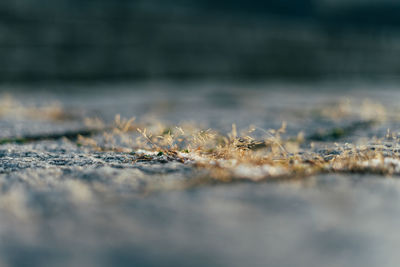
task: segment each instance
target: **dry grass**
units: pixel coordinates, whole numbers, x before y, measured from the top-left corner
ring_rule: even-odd
[[[47,105],[40,106],[24,104],[22,102],[18,101],[10,95],[6,94],[0,96],[0,117],[7,117],[18,118],[47,120],[54,121],[63,121],[71,118],[71,114],[67,114],[61,104],[57,102],[53,102]]]
[[[313,112],[318,114],[319,116],[337,121],[351,117],[356,117],[362,120],[370,120],[385,121],[389,115],[386,109],[382,104],[368,99],[364,99],[361,103],[354,103],[349,99],[345,98],[336,103],[332,103],[324,106],[320,109],[314,110]]]
[[[306,140],[301,131],[297,136],[289,138],[282,138],[286,128],[285,122],[278,130],[261,130],[254,127],[239,131],[234,124],[230,133],[224,133],[211,129],[202,129],[193,124],[188,123],[172,127],[156,121],[138,121],[134,118],[125,119],[117,115],[112,126],[108,126],[99,119],[85,119],[85,123],[89,128],[106,129],[101,135],[90,138],[79,136],[78,144],[97,151],[111,151],[140,154],[139,160],[152,160],[162,158],[168,161],[177,161],[187,164],[191,164],[197,168],[206,171],[209,178],[218,181],[248,180],[255,181],[282,178],[301,178],[320,173],[335,172],[377,173],[387,175],[400,174],[400,158],[397,147],[397,135],[389,132],[385,138],[367,140],[362,144],[337,144],[329,147],[331,153],[322,153],[313,148],[313,144]],[[346,99],[334,105],[329,105],[318,111],[318,116],[337,121],[351,117],[363,121],[383,122],[389,118],[393,120],[396,116],[390,116],[381,104],[366,100],[357,108]],[[58,103],[40,107],[23,105],[9,96],[3,96],[0,100],[0,116],[20,116],[26,118],[36,118],[55,121],[63,120],[69,116]]]
[[[117,116],[112,130],[104,132],[102,137],[97,139],[80,137],[78,143],[87,146],[99,151],[113,151],[142,154],[141,159],[150,161],[162,157],[172,161],[176,160],[187,164],[191,164],[202,170],[206,170],[210,179],[225,182],[244,179],[254,181],[283,178],[302,178],[320,173],[334,172],[359,173],[372,173],[388,175],[400,174],[400,159],[399,154],[393,151],[397,144],[397,138],[391,133],[384,138],[368,140],[365,144],[337,144],[330,148],[332,153],[323,154],[313,149],[313,144],[304,144],[304,137],[302,133],[294,138],[282,138],[286,128],[285,122],[280,129],[263,131],[263,138],[255,138],[254,132],[259,131],[252,127],[239,132],[234,124],[230,133],[224,134],[212,129],[200,129],[192,124],[185,124],[173,127],[157,123],[136,122],[135,118],[129,119],[122,119]]]

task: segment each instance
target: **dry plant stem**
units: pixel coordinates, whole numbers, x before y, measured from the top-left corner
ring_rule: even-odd
[[[132,147],[133,141],[128,138],[122,139],[125,143],[113,148],[116,152],[124,149],[150,151],[137,159],[149,161],[164,156],[169,160],[175,160],[185,163],[191,163],[195,167],[201,170],[206,170],[210,179],[220,182],[231,182],[237,180],[260,181],[289,178],[296,179],[313,175],[332,172],[341,173],[362,173],[367,172],[385,174],[396,174],[396,166],[385,163],[382,151],[378,149],[372,151],[365,147],[359,147],[353,146],[350,150],[337,146],[335,155],[331,155],[326,159],[317,153],[305,150],[300,155],[298,146],[303,140],[302,138],[283,140],[281,136],[284,132],[287,124],[283,123],[281,129],[265,131],[265,141],[257,141],[250,135],[255,129],[251,129],[238,138],[237,127],[232,124],[232,131],[225,136],[211,129],[203,130],[192,127],[169,127],[158,124],[154,134],[145,129],[135,128],[140,135],[136,140],[136,147]],[[120,117],[116,117],[116,128],[109,133],[105,133],[108,142],[113,142],[114,136],[122,136],[132,132],[133,119],[122,121]],[[90,139],[85,142],[93,147],[98,147],[97,142],[90,142]],[[393,156],[391,160],[398,160],[398,156]]]
[[[381,105],[368,101],[364,101],[360,109],[355,109],[345,100],[337,106],[328,107],[319,112],[320,116],[334,120],[338,120],[349,117],[356,117],[360,118],[348,126],[338,129],[330,129],[310,135],[306,138],[301,132],[296,138],[282,139],[286,129],[286,122],[277,130],[268,130],[252,127],[247,131],[239,133],[237,127],[233,123],[231,132],[225,135],[211,129],[204,130],[189,124],[174,127],[170,127],[159,122],[148,122],[136,123],[135,118],[126,119],[117,114],[113,126],[108,126],[99,119],[85,119],[87,127],[96,127],[92,130],[69,133],[61,135],[73,139],[77,138],[78,145],[86,146],[98,151],[113,151],[125,153],[134,153],[142,151],[138,159],[149,161],[164,157],[168,161],[176,161],[193,164],[198,169],[205,170],[210,179],[220,182],[239,180],[258,181],[273,179],[304,177],[326,172],[345,173],[377,173],[387,175],[395,175],[400,174],[400,164],[399,153],[393,153],[389,156],[384,154],[384,150],[377,148],[383,140],[370,140],[377,149],[373,150],[364,146],[353,146],[349,149],[342,145],[334,147],[335,153],[327,156],[315,152],[311,149],[299,148],[302,142],[308,143],[314,140],[338,140],[345,136],[351,136],[354,132],[368,128],[389,118],[393,120],[398,118],[388,114]],[[67,117],[60,105],[51,105],[47,107],[25,107],[11,98],[3,98],[0,112],[0,116],[7,116],[14,110],[18,116],[39,116],[52,120],[56,120]],[[35,141],[50,138],[58,139],[62,136],[32,137],[9,141],[16,142]],[[397,143],[397,136],[389,131],[386,137],[388,141],[391,137],[394,147]],[[255,130],[264,132],[264,139],[255,138],[253,134]],[[102,132],[102,140],[97,139],[98,134]],[[376,112],[371,112],[372,106]]]

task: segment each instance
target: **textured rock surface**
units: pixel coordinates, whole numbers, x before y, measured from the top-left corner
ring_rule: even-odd
[[[179,162],[158,154],[143,151],[123,152],[100,152],[88,147],[79,146],[74,139],[53,137],[64,131],[86,131],[82,116],[97,115],[110,122],[117,112],[125,116],[154,117],[174,124],[188,119],[222,130],[229,130],[233,122],[244,128],[252,123],[263,129],[280,127],[282,119],[288,122],[288,137],[296,135],[301,130],[309,137],[320,130],[320,140],[314,144],[314,150],[327,157],[339,152],[335,152],[333,143],[357,142],[363,137],[384,137],[389,126],[394,133],[397,129],[396,106],[400,94],[389,88],[381,92],[357,89],[332,92],[329,87],[324,91],[313,90],[317,84],[301,93],[289,87],[285,92],[282,85],[268,85],[269,89],[251,88],[247,91],[231,90],[225,84],[217,94],[211,89],[190,88],[186,91],[178,88],[176,93],[161,90],[165,84],[149,91],[149,85],[134,85],[145,90],[127,90],[119,88],[112,92],[104,88],[95,94],[72,91],[68,94],[62,93],[17,91],[15,97],[25,105],[40,105],[43,98],[60,101],[66,110],[81,114],[66,121],[54,121],[14,115],[12,110],[0,118],[0,137],[5,141],[0,146],[0,266],[176,266],[180,265],[203,266],[395,266],[399,261],[397,250],[400,240],[397,229],[400,222],[400,183],[396,176],[390,178],[368,174],[328,174],[291,181],[228,184],[190,183],[197,178],[207,177],[207,172],[196,168],[192,161]],[[359,112],[362,98],[371,98],[384,104],[387,113],[385,121],[360,127],[356,124],[370,119]],[[328,115],[319,109],[343,98],[348,96],[353,102],[351,110],[342,117]],[[385,144],[385,154],[398,155],[398,147],[396,143]],[[48,140],[20,140],[16,143],[6,139],[29,137],[37,134]],[[375,105],[372,110],[375,115],[379,106]],[[305,146],[310,146],[313,140],[307,140]]]

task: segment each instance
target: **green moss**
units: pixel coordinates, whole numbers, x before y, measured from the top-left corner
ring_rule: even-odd
[[[11,143],[22,144],[29,142],[29,140],[24,138],[3,138],[5,139],[0,139],[0,145],[7,144]]]

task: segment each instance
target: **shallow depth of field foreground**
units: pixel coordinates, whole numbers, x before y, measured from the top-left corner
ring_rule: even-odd
[[[84,86],[69,88],[45,88],[31,92],[27,87],[3,87],[0,99],[0,266],[292,266],[395,266],[400,260],[397,249],[400,244],[399,224],[400,220],[400,150],[399,139],[400,126],[399,93],[394,85],[326,82],[296,85],[288,83],[231,84],[227,83],[160,83],[112,84],[113,90],[107,85]]]

